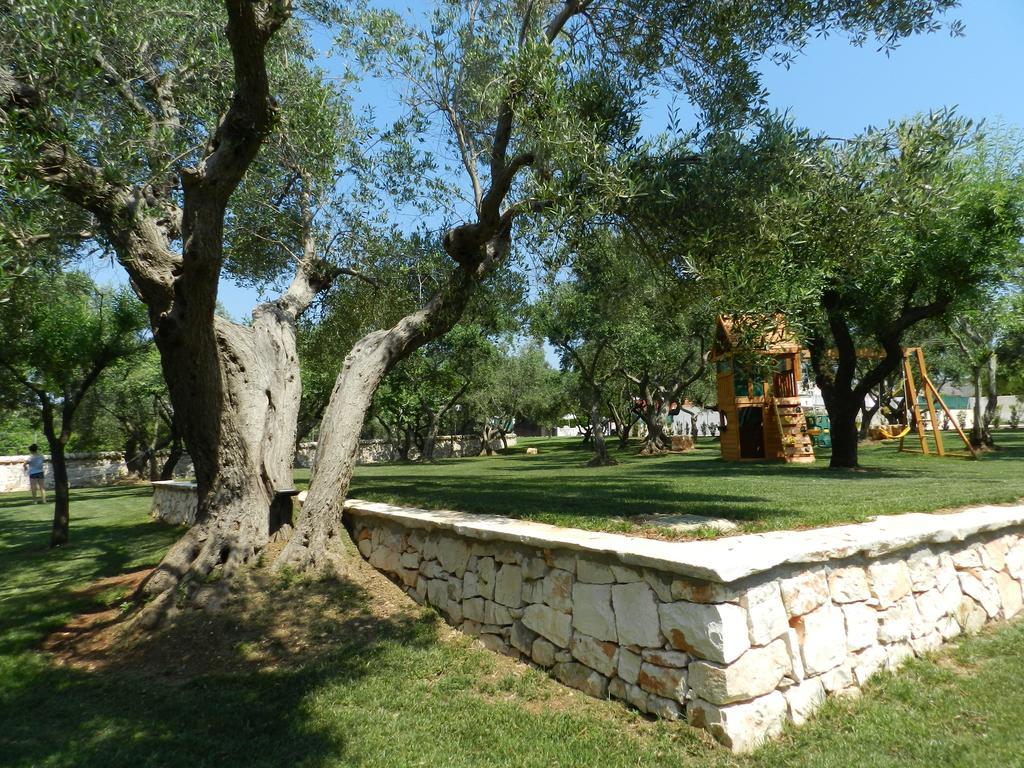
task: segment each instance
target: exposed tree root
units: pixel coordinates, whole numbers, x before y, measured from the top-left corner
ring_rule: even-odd
[[[152,629],[160,625],[169,614],[186,606],[215,610],[227,595],[231,580],[243,566],[252,561],[261,549],[250,534],[237,530],[225,530],[223,526],[214,526],[201,523],[192,527],[169,551],[142,587],[142,595],[148,599],[136,619],[141,629]]]
[[[342,577],[347,573],[350,561],[351,550],[347,545],[349,541],[346,531],[341,527],[337,529],[330,528],[318,530],[297,529],[290,538],[273,563],[273,570],[279,572],[286,569],[305,574]]]

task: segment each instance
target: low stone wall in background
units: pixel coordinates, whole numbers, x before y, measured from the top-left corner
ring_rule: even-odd
[[[122,479],[128,475],[123,453],[117,452],[102,452],[100,453],[75,453],[67,454],[69,481],[71,487],[85,487],[107,485]],[[29,480],[24,466],[28,459],[28,455],[0,457],[0,493],[29,490]],[[47,489],[53,487],[53,473],[50,461],[46,457],[44,470]]]
[[[737,536],[708,541],[672,542],[562,528],[504,518],[422,510],[351,500],[346,503],[346,522],[362,556],[419,602],[434,606],[449,622],[493,650],[532,662],[566,684],[598,698],[612,697],[659,718],[682,719],[709,732],[734,751],[746,751],[779,732],[786,721],[801,725],[828,695],[855,695],[871,675],[938,648],[944,641],[996,619],[1013,617],[1021,610],[1024,573],[1024,506],[975,508],[952,514],[911,514],[878,518],[874,522],[814,530]]]
[[[481,453],[482,439],[480,435],[446,435],[437,437],[434,458],[439,459],[477,456]],[[357,459],[357,464],[368,464],[383,463],[398,460],[398,454],[391,442],[383,439],[360,440],[360,453]],[[317,446],[316,442],[300,443],[295,460],[295,466],[307,468],[312,466]],[[517,436],[512,432],[506,437],[507,447],[517,446]],[[491,442],[492,449],[499,450],[503,447],[501,440],[497,439]],[[410,460],[419,459],[419,451],[414,447],[410,452]]]
[[[122,452],[68,453],[69,482],[72,488],[109,485],[129,476]],[[0,456],[0,493],[29,490],[28,476],[24,466],[29,456]],[[480,453],[481,437],[472,436],[444,436],[439,438],[435,452],[435,458],[474,456]],[[381,463],[395,460],[398,456],[390,442],[382,440],[362,440],[357,464]],[[295,466],[307,468],[311,466],[316,449],[315,443],[302,443],[295,457]],[[176,478],[187,478],[195,476],[190,456],[184,455],[176,466],[174,474]],[[45,478],[48,489],[53,487],[53,474],[50,460],[45,458]],[[508,447],[517,445],[517,437],[511,433],[508,437]],[[493,443],[495,450],[502,447],[500,440]],[[410,458],[418,458],[418,452],[414,450]]]

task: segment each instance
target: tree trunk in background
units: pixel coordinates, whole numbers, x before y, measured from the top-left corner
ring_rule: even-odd
[[[608,452],[605,439],[600,424],[600,412],[598,404],[598,396],[595,392],[594,399],[591,405],[590,412],[590,429],[594,453],[593,458],[588,462],[588,466],[607,466],[618,463],[611,458]]]
[[[831,468],[854,468],[858,466],[858,434],[856,426],[856,418],[859,410],[855,405],[847,404],[835,404],[829,411],[832,446]]]
[[[180,438],[175,431],[172,437],[168,450],[168,455],[160,471],[160,480],[165,481],[172,480],[178,463],[184,455],[183,445]]]
[[[66,544],[69,540],[69,510],[70,506],[69,491],[69,483],[65,447],[59,438],[51,442],[47,435],[50,450],[54,484],[53,494],[55,503],[50,542],[50,547],[57,547]]]
[[[872,420],[880,408],[880,399],[876,398],[873,406],[869,408],[865,404],[861,406],[861,426],[858,435],[858,440],[864,440],[868,438],[870,433],[870,425]]]
[[[983,400],[983,365],[974,365],[972,369],[972,384],[974,392],[973,417],[973,423],[970,432],[970,441],[973,447],[985,446],[985,426]]]
[[[998,368],[998,354],[994,351],[990,351],[986,360],[987,374],[987,396],[985,410],[983,418],[985,444],[990,447],[994,445],[991,427],[998,408],[998,384],[997,380]]]
[[[670,440],[666,440],[664,432],[664,425],[669,409],[669,404],[666,400],[657,405],[649,398],[643,412],[643,420],[647,429],[647,433],[639,455],[650,456],[664,454],[670,446]]]

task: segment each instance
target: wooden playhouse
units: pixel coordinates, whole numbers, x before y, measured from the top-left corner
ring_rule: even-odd
[[[801,347],[788,331],[781,316],[759,321],[748,317],[722,317],[718,321],[712,356],[716,367],[718,408],[720,413],[722,458],[728,461],[780,460],[792,463],[808,463],[816,460],[799,397],[799,384],[801,377]]]

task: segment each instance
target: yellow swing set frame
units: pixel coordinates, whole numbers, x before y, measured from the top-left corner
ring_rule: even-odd
[[[899,451],[931,455],[924,418],[929,418],[935,455],[977,459],[977,453],[929,377],[923,351],[919,346],[903,349],[904,408],[907,415],[907,425],[890,425],[878,429],[885,439],[899,439]],[[964,445],[966,452],[946,450],[938,423],[936,405],[945,413]],[[922,412],[918,399],[919,388],[912,369],[912,362],[917,362],[927,413]],[[919,450],[906,445],[906,439],[911,430],[911,412],[919,444]]]

